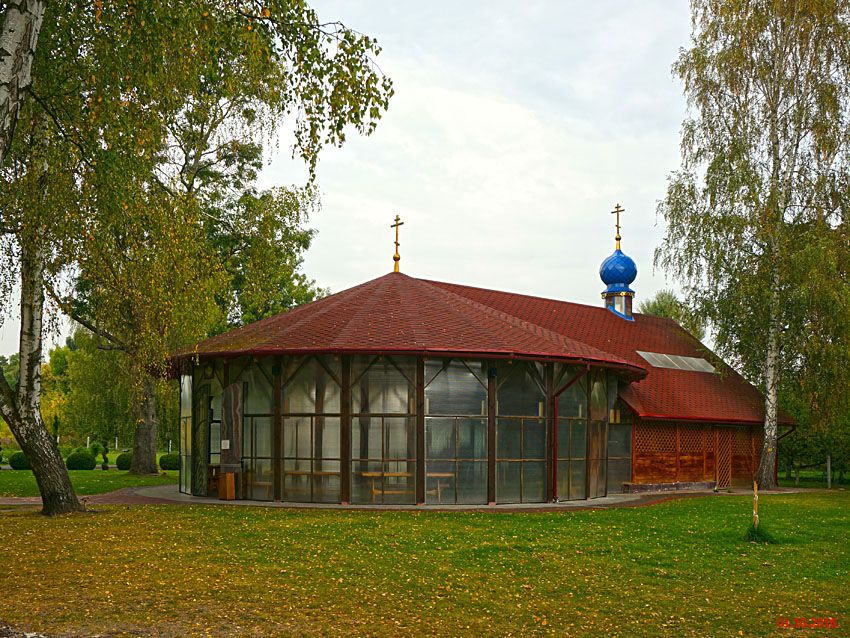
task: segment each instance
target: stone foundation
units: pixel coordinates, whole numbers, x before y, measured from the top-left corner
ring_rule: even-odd
[[[623,493],[667,492],[668,491],[698,491],[713,490],[716,486],[716,481],[705,481],[701,482],[685,482],[663,483],[623,483]]]

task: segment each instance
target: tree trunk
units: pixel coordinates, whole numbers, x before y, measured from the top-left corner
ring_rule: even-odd
[[[826,477],[827,489],[831,489],[832,485],[832,475],[831,458],[831,454],[827,454],[826,461]]]
[[[775,487],[775,470],[777,443],[779,342],[780,331],[779,318],[779,274],[777,265],[774,265],[773,286],[769,308],[771,315],[769,320],[765,364],[765,417],[763,446],[757,476],[758,488],[765,489],[771,489]]]
[[[149,474],[158,473],[156,459],[158,444],[158,423],[156,409],[155,382],[148,374],[141,372],[141,377],[138,397],[134,404],[134,409],[136,424],[130,473],[137,474]]]
[[[0,382],[0,411],[28,459],[41,494],[43,506],[42,513],[46,515],[55,515],[83,509],[74,492],[65,466],[54,441],[43,422],[40,412],[41,374],[40,370],[42,351],[44,291],[43,287],[44,267],[44,257],[40,249],[24,245],[21,252],[21,321],[19,342],[20,362],[19,382],[17,393],[13,392],[4,378]]]
[[[4,3],[6,7],[2,19],[2,32],[0,32],[0,166],[2,166],[13,139],[23,92],[31,85],[31,69],[45,8],[45,0],[10,0]]]

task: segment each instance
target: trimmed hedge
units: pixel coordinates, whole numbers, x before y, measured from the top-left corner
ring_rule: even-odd
[[[70,470],[91,470],[95,469],[97,463],[93,454],[87,450],[79,449],[69,455],[66,461],[67,468]]]
[[[126,471],[130,469],[132,462],[132,454],[126,452],[117,456],[116,461],[116,465],[118,470]]]
[[[180,470],[180,459],[178,454],[171,454],[165,454],[160,457],[159,461],[159,465],[162,470]]]
[[[9,457],[9,464],[13,470],[30,470],[31,468],[29,464],[28,459],[22,451],[14,451]]]

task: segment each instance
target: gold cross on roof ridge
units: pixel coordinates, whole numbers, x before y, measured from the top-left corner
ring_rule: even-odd
[[[400,216],[397,214],[395,217],[395,223],[390,226],[391,228],[395,228],[395,252],[393,257],[394,263],[394,272],[399,272],[399,264],[400,260],[399,247],[399,227],[405,223],[400,221]]]

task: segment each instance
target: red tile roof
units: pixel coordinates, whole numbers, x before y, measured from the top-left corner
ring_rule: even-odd
[[[242,354],[381,353],[544,359],[595,363],[615,368],[632,381],[620,395],[640,417],[738,423],[763,422],[763,398],[758,390],[708,352],[703,345],[672,320],[637,314],[634,322],[623,320],[604,308],[413,278],[401,273],[392,273],[317,301],[208,339],[182,355],[233,356]],[[637,350],[709,358],[723,374],[653,368],[637,354]]]
[[[677,323],[671,319],[635,313],[633,321],[623,320],[605,308],[439,282],[430,282],[437,286],[560,334],[567,334],[572,338],[647,368],[649,373],[644,379],[630,384],[621,391],[621,397],[641,418],[706,421],[729,423],[764,423],[764,398],[760,391],[718,358]],[[649,365],[636,351],[661,353],[707,359],[721,374],[657,368]],[[779,420],[784,423],[793,422],[785,414]]]
[[[619,369],[633,379],[646,375],[644,364],[632,362],[475,301],[429,282],[398,273],[391,273],[384,276],[317,301],[208,339],[190,351],[202,355],[333,353],[399,353],[569,360],[605,364]]]

